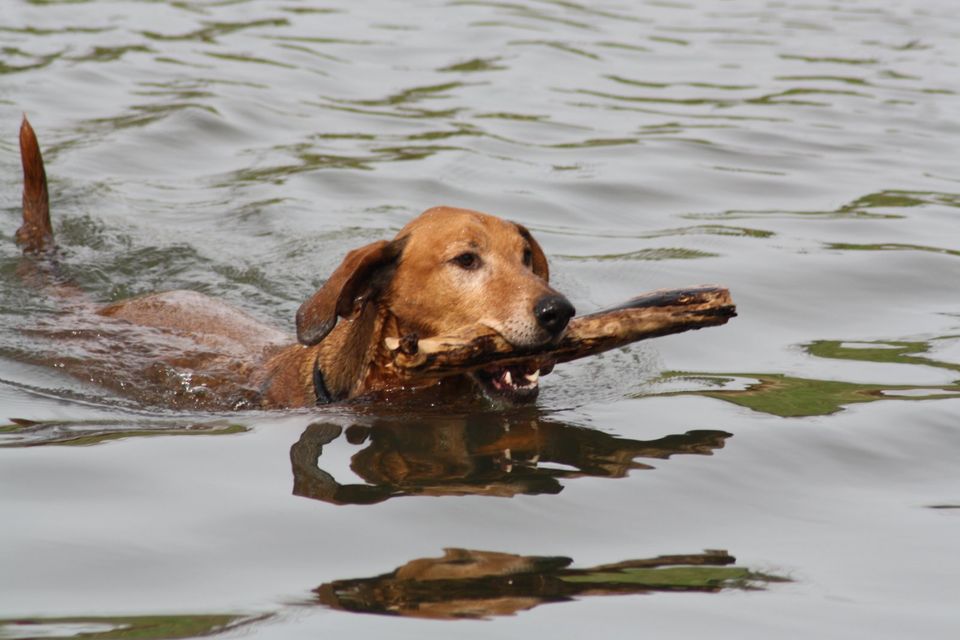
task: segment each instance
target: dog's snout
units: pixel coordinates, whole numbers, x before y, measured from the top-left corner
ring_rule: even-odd
[[[553,336],[559,335],[567,325],[569,320],[575,313],[575,307],[563,296],[558,294],[546,295],[538,300],[534,307],[534,314],[539,325]]]

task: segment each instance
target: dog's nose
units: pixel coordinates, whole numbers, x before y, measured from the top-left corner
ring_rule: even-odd
[[[564,296],[557,294],[551,294],[541,298],[534,306],[534,314],[539,325],[553,336],[559,335],[567,325],[569,320],[575,313],[575,308]]]

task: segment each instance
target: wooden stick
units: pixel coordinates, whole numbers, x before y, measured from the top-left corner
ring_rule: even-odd
[[[459,335],[421,339],[412,334],[399,339],[388,339],[386,345],[393,353],[393,364],[400,374],[409,378],[425,376],[441,377],[458,374],[474,369],[505,366],[518,363],[550,365],[586,357],[640,340],[723,324],[736,315],[736,308],[727,289],[712,284],[683,289],[667,289],[650,292],[616,307],[572,319],[564,335],[557,343],[530,348],[513,346],[498,334],[485,327],[472,328]]]

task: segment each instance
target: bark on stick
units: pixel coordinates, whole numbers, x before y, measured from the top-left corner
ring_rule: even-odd
[[[424,376],[437,377],[460,374],[473,369],[504,366],[516,363],[542,362],[544,366],[578,359],[646,339],[707,327],[723,325],[737,313],[727,288],[711,285],[690,288],[657,290],[632,299],[621,305],[572,319],[565,333],[557,343],[530,348],[516,347],[486,327],[471,328],[460,335],[419,339],[413,335],[387,341],[387,346],[392,352],[394,365],[402,375],[411,379]]]

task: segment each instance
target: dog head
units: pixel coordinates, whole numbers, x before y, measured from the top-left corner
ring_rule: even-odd
[[[486,326],[517,347],[533,347],[559,340],[575,310],[568,300],[549,286],[549,267],[542,249],[524,226],[472,210],[438,207],[425,212],[405,226],[392,241],[379,241],[350,252],[322,288],[300,307],[297,316],[298,339],[305,345],[317,344],[335,327],[338,317],[353,318],[368,304],[376,304],[393,315],[403,334],[414,332],[421,338],[452,334],[475,325]],[[473,377],[489,395],[514,400],[532,399],[537,394],[539,370],[518,365],[476,372]]]

